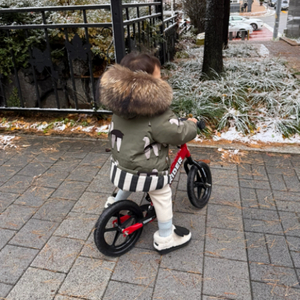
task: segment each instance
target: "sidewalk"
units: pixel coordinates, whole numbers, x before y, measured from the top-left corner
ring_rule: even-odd
[[[299,278],[300,274],[300,233],[299,229],[300,199],[300,155],[245,151],[242,156],[233,158],[215,149],[190,147],[194,159],[209,159],[213,180],[213,191],[209,204],[202,210],[196,210],[188,201],[186,190],[186,175],[182,169],[178,180],[173,183],[174,213],[175,223],[191,229],[193,238],[189,246],[161,257],[152,247],[152,236],[157,227],[157,222],[148,224],[134,249],[120,258],[113,259],[100,254],[93,243],[93,227],[113,186],[109,181],[109,144],[105,141],[94,141],[86,139],[23,136],[16,142],[21,148],[0,150],[0,265],[0,299],[17,300],[45,300],[122,299],[201,300],[224,299],[258,300],[285,299],[295,300],[300,298]],[[137,193],[131,198],[139,203],[144,195]]]
[[[250,17],[257,17],[271,15],[275,14],[275,12],[274,8],[268,6],[267,3],[264,3],[261,7],[259,0],[253,0],[251,12],[241,12],[240,14],[241,16]]]

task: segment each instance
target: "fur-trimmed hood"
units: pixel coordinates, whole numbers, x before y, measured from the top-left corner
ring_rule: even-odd
[[[142,116],[154,116],[162,114],[168,109],[171,104],[173,96],[172,89],[167,82],[161,79],[157,79],[145,72],[140,71],[134,72],[123,66],[116,64],[108,69],[103,75],[100,82],[99,91],[101,96],[100,99],[101,103],[118,115],[126,118],[130,118],[137,115]]]

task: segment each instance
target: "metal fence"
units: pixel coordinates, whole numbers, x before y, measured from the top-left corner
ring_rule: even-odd
[[[151,49],[153,53],[159,57],[162,64],[173,57],[175,53],[175,42],[178,37],[178,28],[177,15],[164,19],[163,13],[162,0],[155,2],[123,4],[121,0],[113,0],[110,5],[61,6],[47,7],[32,7],[0,10],[1,25],[0,30],[0,54],[5,57],[0,63],[0,110],[32,111],[98,113],[109,113],[100,107],[95,96],[96,81],[100,77],[107,65],[114,61],[119,62],[125,54],[135,49],[140,50]],[[101,22],[97,21],[101,13],[102,18]],[[14,20],[26,20],[19,23]],[[57,23],[54,16],[59,19]]]

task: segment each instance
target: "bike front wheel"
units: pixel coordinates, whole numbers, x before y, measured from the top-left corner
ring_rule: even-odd
[[[115,203],[104,210],[96,223],[94,233],[94,241],[99,251],[105,255],[116,257],[120,256],[131,250],[141,235],[143,226],[132,233],[124,236],[123,229],[124,229],[137,223],[144,217],[141,209],[135,202],[128,200],[123,200]]]
[[[209,166],[203,162],[201,162],[196,165],[192,165],[190,169],[188,174],[187,185],[187,189],[188,197],[192,205],[200,209],[204,207],[208,202],[211,194],[212,188],[212,178]]]

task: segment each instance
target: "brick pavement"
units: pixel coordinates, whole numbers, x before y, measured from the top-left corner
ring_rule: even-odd
[[[109,180],[109,152],[104,151],[108,146],[106,141],[81,140],[49,137],[27,136],[20,139],[18,144],[28,146],[18,149],[8,149],[0,152],[0,299],[16,300],[39,299],[44,300],[107,299],[187,299],[194,300],[225,299],[258,300],[281,299],[300,299],[300,233],[299,229],[300,205],[300,155],[257,152],[246,152],[239,164],[224,162],[216,149],[191,147],[194,159],[210,159],[213,179],[213,190],[210,202],[204,210],[197,210],[189,203],[186,192],[186,176],[183,170],[173,185],[174,196],[174,221],[191,229],[193,238],[189,246],[161,257],[152,247],[152,235],[157,227],[156,222],[149,224],[144,230],[140,239],[133,250],[119,258],[108,258],[98,252],[93,242],[93,227],[102,209],[107,196],[114,190]],[[139,193],[132,196],[137,203],[141,201],[143,194]]]

